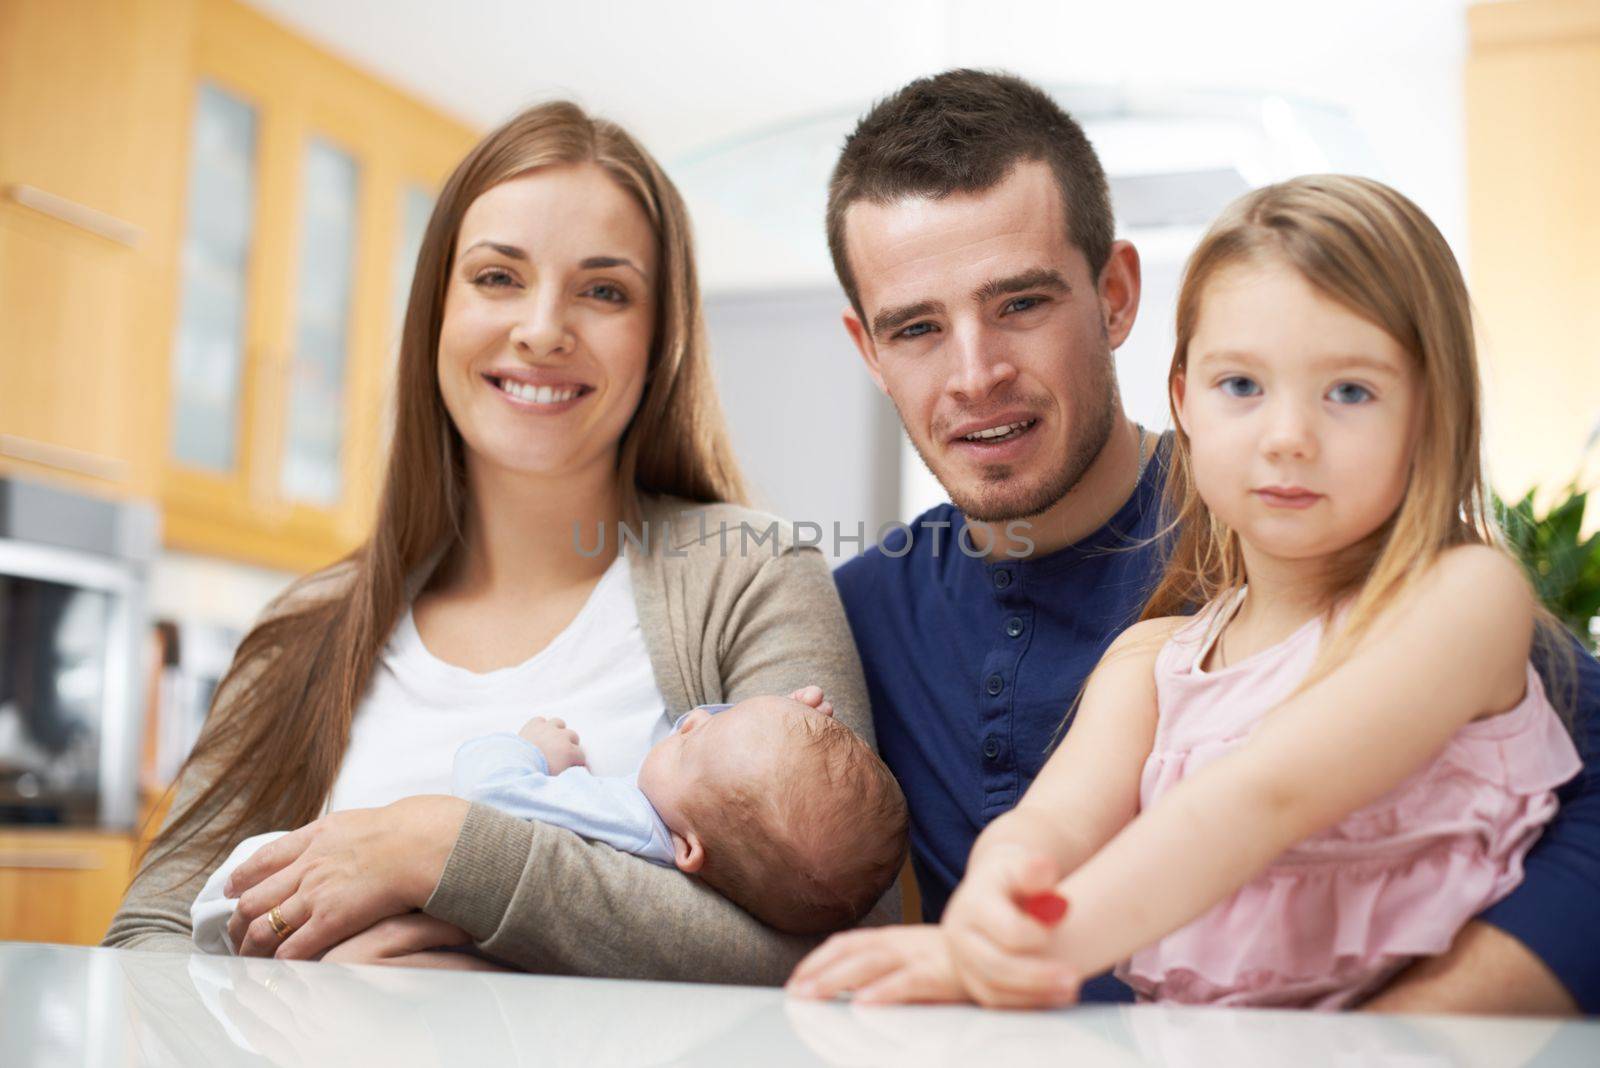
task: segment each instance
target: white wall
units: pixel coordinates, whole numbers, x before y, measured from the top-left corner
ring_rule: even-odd
[[[580,5],[504,0],[459,5],[417,0],[249,0],[255,6],[436,105],[486,128],[529,102],[565,95],[623,123],[661,157],[682,184],[696,218],[707,295],[736,302],[792,292],[811,318],[794,324],[791,340],[814,337],[820,363],[833,364],[837,352],[822,340],[839,327],[825,311],[831,278],[821,237],[825,176],[850,118],[912,78],[956,66],[1004,68],[1045,84],[1177,95],[1201,89],[1281,94],[1344,116],[1365,145],[1355,168],[1396,185],[1428,211],[1465,259],[1462,98],[1466,0],[1346,0],[1338,4],[1282,0],[1069,0],[813,0],[802,5],[715,0],[665,5],[656,0],[614,0]],[[942,496],[909,448],[894,449],[872,420],[883,414],[842,379],[864,421],[846,433],[849,443],[876,442],[893,456],[872,455],[850,485],[822,495],[749,416],[795,388],[787,365],[767,375],[748,362],[757,349],[735,315],[720,315],[730,352],[712,331],[720,385],[738,449],[762,497],[778,510],[827,513],[883,484],[885,469],[898,468],[898,501],[873,501],[866,509],[914,512]],[[1118,355],[1125,402],[1135,417],[1156,428],[1166,423],[1162,384],[1170,355],[1172,303],[1178,266],[1197,229],[1145,243],[1147,291],[1134,336]],[[817,125],[827,129],[730,182],[704,175],[703,160],[776,132]],[[782,219],[736,218],[738,200],[767,183],[786,183]],[[1300,167],[1324,170],[1312,152]]]
[[[1434,216],[1454,243],[1463,228],[1460,64],[1465,51],[1464,0],[1345,0],[1337,4],[1287,0],[1026,0],[812,0],[803,4],[758,4],[740,0],[704,0],[670,5],[654,0],[609,0],[576,5],[543,0],[481,0],[469,5],[427,0],[250,0],[252,5],[436,105],[486,128],[525,103],[565,94],[622,121],[665,160],[770,123],[839,108],[857,108],[919,75],[958,65],[997,66],[1046,82],[1268,89],[1344,106],[1367,133],[1392,179]]]

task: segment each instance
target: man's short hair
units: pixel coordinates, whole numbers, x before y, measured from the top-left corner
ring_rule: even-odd
[[[836,274],[858,315],[865,316],[846,250],[844,223],[847,208],[859,201],[882,203],[913,196],[939,199],[954,193],[979,193],[1001,183],[1019,161],[1043,161],[1049,165],[1061,190],[1070,241],[1083,252],[1096,279],[1109,257],[1114,228],[1108,185],[1102,166],[1081,127],[1040,88],[1011,74],[959,69],[916,80],[876,104],[849,135],[831,178],[826,218],[828,240]]]

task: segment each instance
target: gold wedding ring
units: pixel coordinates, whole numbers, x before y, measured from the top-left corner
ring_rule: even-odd
[[[284,940],[294,931],[294,926],[283,917],[280,906],[275,906],[270,912],[268,918],[273,931],[280,941]]]

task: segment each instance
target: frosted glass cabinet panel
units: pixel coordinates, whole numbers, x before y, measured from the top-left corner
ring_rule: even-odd
[[[245,357],[245,323],[248,267],[254,225],[257,117],[251,106],[210,84],[202,83],[198,93],[191,152],[186,226],[181,256],[181,299],[173,365],[173,457],[181,465],[223,474],[233,471],[237,465],[240,393]]]
[[[407,183],[403,188],[401,198],[400,239],[393,268],[391,320],[395,351],[398,351],[398,340],[402,330],[416,262],[425,230],[433,209],[434,197],[430,190],[414,183]]]
[[[347,153],[315,137],[307,143],[295,308],[296,318],[286,413],[287,429],[281,474],[281,491],[290,500],[332,507],[338,503],[341,489],[341,459],[351,293],[353,282],[359,177],[356,163]]]

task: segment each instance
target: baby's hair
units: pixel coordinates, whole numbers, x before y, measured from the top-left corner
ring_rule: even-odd
[[[1381,182],[1353,176],[1309,175],[1254,190],[1229,205],[1204,236],[1185,267],[1177,304],[1176,340],[1168,387],[1176,431],[1167,476],[1164,511],[1171,535],[1164,569],[1141,618],[1187,614],[1243,585],[1244,569],[1238,536],[1212,513],[1198,494],[1193,477],[1189,438],[1178,421],[1173,386],[1185,369],[1207,285],[1222,269],[1240,264],[1282,264],[1294,268],[1316,291],[1383,329],[1407,351],[1420,383],[1419,421],[1405,495],[1397,511],[1373,533],[1330,560],[1325,597],[1328,610],[1347,598],[1352,602],[1346,622],[1324,647],[1304,685],[1309,685],[1345,659],[1377,616],[1447,549],[1462,544],[1505,545],[1489,508],[1481,455],[1481,398],[1470,300],[1459,266],[1442,234],[1415,203]],[[1537,643],[1571,667],[1571,646],[1554,617],[1537,607]]]
[[[826,716],[808,715],[795,719],[783,752],[753,765],[752,774],[692,795],[688,815],[706,843],[705,861],[698,875],[709,885],[771,927],[795,934],[821,934],[851,926],[865,916],[892,884],[907,855],[908,808],[897,782],[881,759],[846,725]]]

